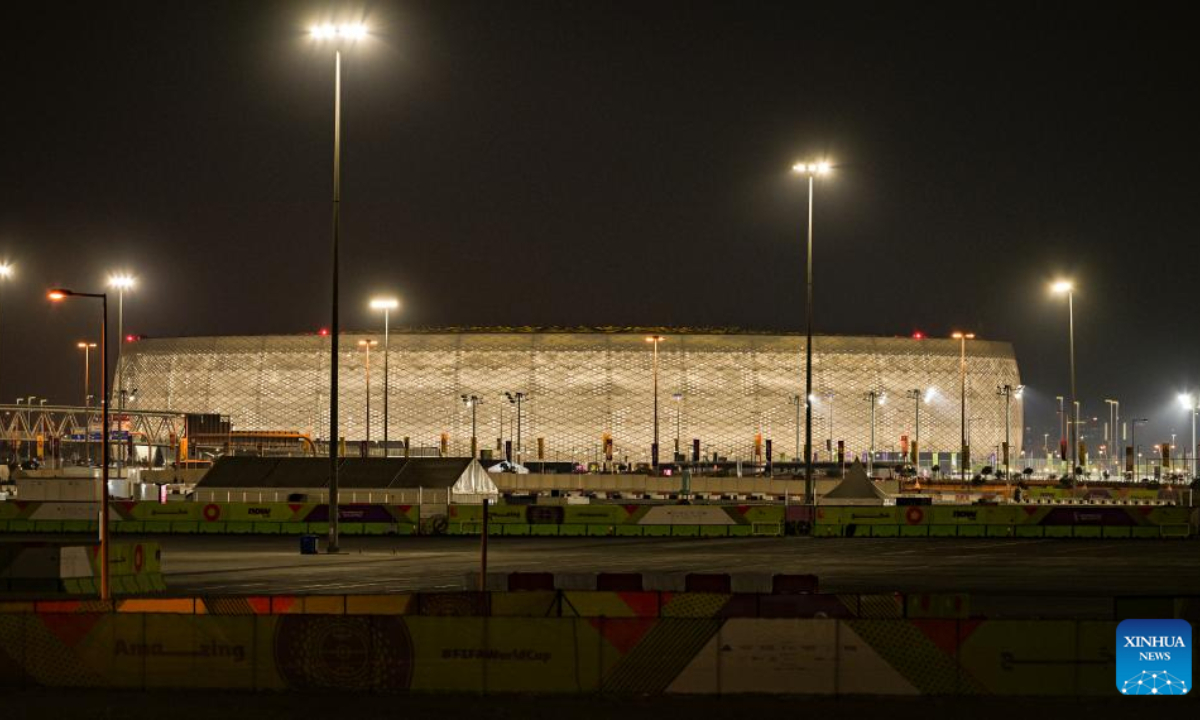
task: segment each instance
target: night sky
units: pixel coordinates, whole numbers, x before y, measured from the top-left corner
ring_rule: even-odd
[[[1126,14],[1080,13],[1051,4],[564,2],[440,1],[339,6],[303,3],[217,2],[34,4],[6,10],[0,252],[16,269],[0,290],[0,399],[30,395],[77,403],[82,393],[81,338],[98,334],[98,313],[82,302],[52,307],[44,298],[48,286],[100,289],[109,271],[128,270],[140,280],[127,299],[126,331],[150,336],[312,332],[328,324],[333,54],[305,37],[314,21],[365,19],[374,35],[344,55],[343,328],[374,327],[365,300],[375,292],[394,292],[405,300],[400,322],[416,325],[673,325],[802,330],[805,185],[788,170],[800,158],[829,158],[837,169],[816,191],[816,328],[825,334],[944,335],[958,328],[1014,343],[1026,385],[1028,442],[1036,447],[1055,424],[1054,395],[1067,394],[1067,305],[1046,287],[1059,274],[1075,278],[1079,393],[1087,415],[1107,416],[1103,398],[1121,398],[1123,415],[1152,417],[1147,443],[1191,430],[1175,395],[1200,383],[1195,312],[1199,180],[1191,24],[1154,6]]]

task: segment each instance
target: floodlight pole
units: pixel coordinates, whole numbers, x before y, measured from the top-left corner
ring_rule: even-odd
[[[340,205],[341,61],[340,49],[335,49],[334,146],[332,272],[330,390],[329,484],[329,528],[328,553],[336,553],[339,549],[338,470],[339,439],[338,430],[338,404],[339,324],[339,253]]]

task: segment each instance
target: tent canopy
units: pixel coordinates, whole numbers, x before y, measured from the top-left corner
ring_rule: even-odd
[[[824,503],[847,505],[882,505],[889,496],[877,487],[874,482],[869,479],[861,462],[856,460],[848,470],[845,478],[832,490],[824,495],[821,500]]]

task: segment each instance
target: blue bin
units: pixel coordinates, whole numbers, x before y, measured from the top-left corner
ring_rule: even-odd
[[[315,534],[305,534],[300,536],[300,554],[318,554],[319,550],[318,548],[319,536]]]

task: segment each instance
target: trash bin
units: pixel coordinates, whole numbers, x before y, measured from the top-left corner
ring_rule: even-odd
[[[319,536],[315,534],[305,534],[300,536],[300,554],[318,554],[318,548]]]

